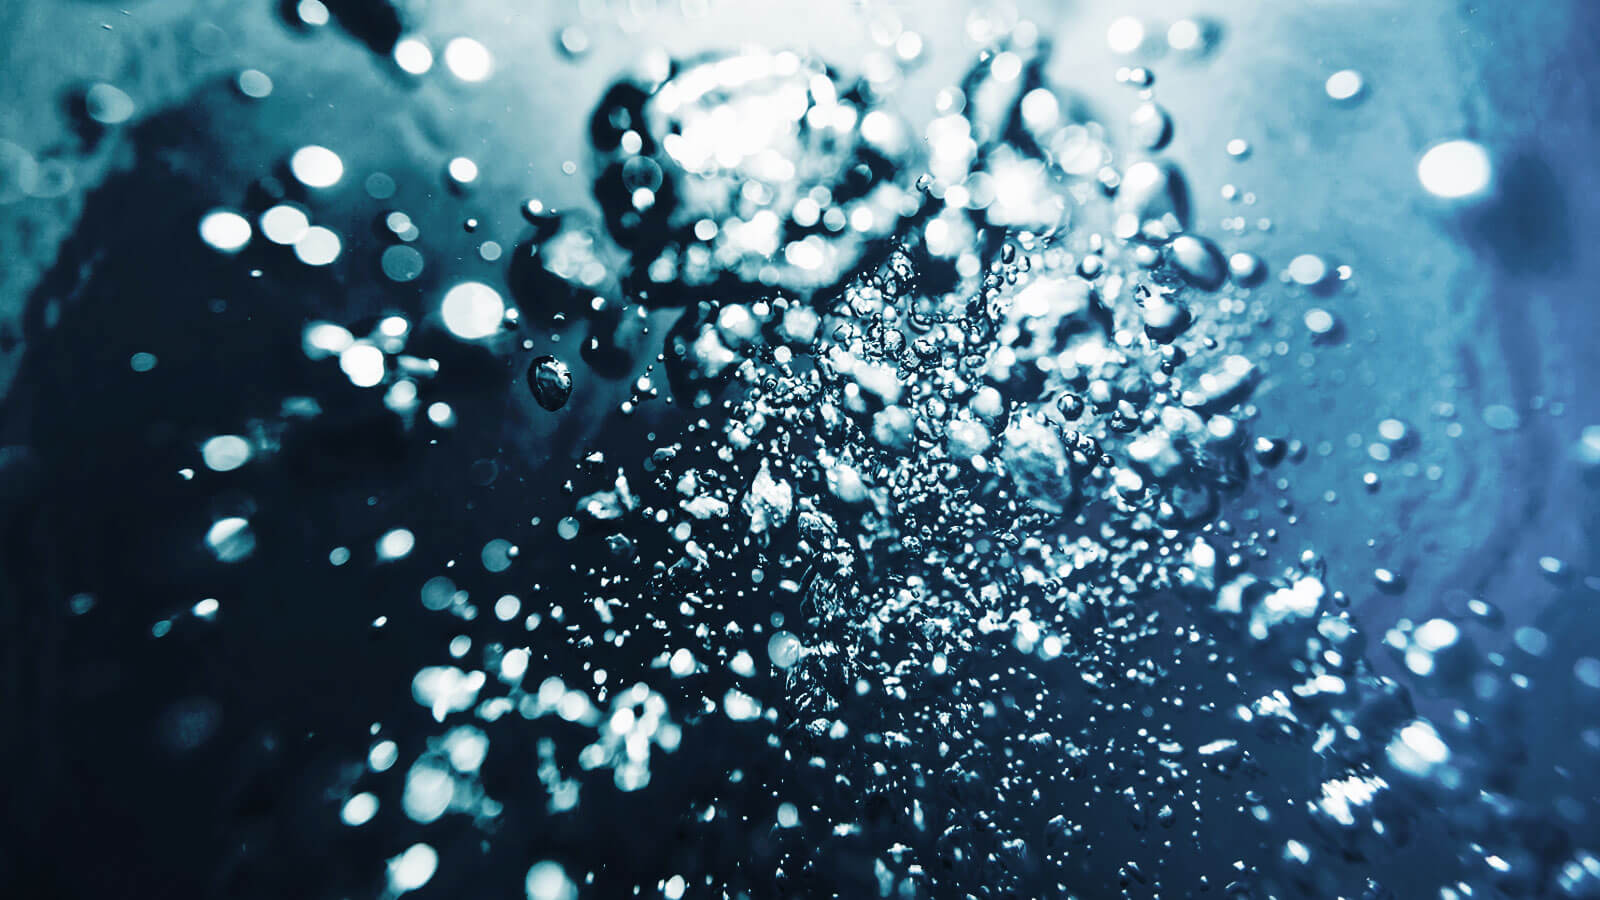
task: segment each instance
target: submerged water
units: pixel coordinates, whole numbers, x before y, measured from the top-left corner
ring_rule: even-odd
[[[0,876],[20,896],[1002,897],[1600,897],[1593,769],[1600,738],[1589,500],[1600,466],[1600,414],[1588,391],[1593,218],[1595,109],[1588,7],[1445,9],[1438,27],[1335,4],[1202,11],[1163,2],[1120,6],[579,4],[571,10],[306,0],[279,4],[24,5],[10,10],[17,82],[0,135],[0,213],[9,240],[3,437],[8,819]]]

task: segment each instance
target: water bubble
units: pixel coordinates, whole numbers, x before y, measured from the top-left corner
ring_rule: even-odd
[[[393,50],[393,58],[396,64],[402,71],[415,76],[423,75],[432,68],[434,61],[433,52],[423,40],[413,37],[405,37],[396,43]]]
[[[1149,101],[1138,106],[1131,116],[1130,123],[1134,140],[1142,148],[1149,151],[1157,151],[1166,147],[1173,135],[1173,126],[1171,116],[1161,107]]]
[[[252,448],[248,441],[238,435],[219,435],[206,441],[202,448],[202,457],[207,467],[215,472],[226,472],[239,468],[247,462],[252,454]]]
[[[333,151],[319,145],[307,145],[295,151],[290,160],[290,169],[295,178],[308,187],[315,188],[328,188],[338,183],[343,176],[344,168],[342,159]]]
[[[1265,277],[1266,273],[1264,264],[1259,257],[1247,252],[1237,252],[1230,256],[1228,262],[1229,275],[1239,286],[1250,287],[1259,284]]]
[[[373,744],[368,753],[368,766],[375,773],[387,772],[398,760],[398,747],[394,741],[385,740]]]
[[[31,195],[35,192],[39,176],[39,165],[33,154],[15,143],[0,139],[0,204],[9,204]]]
[[[363,792],[353,796],[346,801],[341,811],[341,819],[344,824],[353,827],[358,827],[367,823],[375,816],[379,805],[377,797],[370,792]]]
[[[478,41],[467,37],[457,37],[446,43],[444,58],[446,66],[454,76],[465,82],[474,83],[483,81],[489,77],[493,68],[493,59],[488,49]]]
[[[1167,29],[1167,45],[1172,50],[1192,58],[1206,55],[1212,50],[1218,38],[1219,28],[1214,22],[1184,18],[1176,21]]]
[[[387,874],[389,890],[396,895],[422,888],[432,878],[437,868],[438,854],[429,844],[418,842],[399,855],[390,859],[388,863]]]
[[[1484,408],[1482,415],[1485,424],[1492,429],[1498,431],[1514,431],[1520,426],[1520,417],[1515,410],[1502,404],[1493,404]]]
[[[578,59],[585,55],[590,48],[590,40],[586,31],[578,26],[572,25],[562,28],[558,33],[557,45],[563,54],[570,59]]]
[[[273,83],[270,77],[262,71],[254,69],[245,69],[237,75],[236,83],[239,91],[247,97],[254,99],[263,99],[271,95],[273,88]]]
[[[382,350],[371,343],[360,341],[353,344],[342,351],[339,356],[339,364],[341,369],[356,387],[375,387],[383,382],[386,372],[386,357]]]
[[[302,24],[313,27],[319,27],[327,25],[331,19],[330,12],[325,4],[319,0],[299,0],[294,12]]]
[[[84,99],[87,113],[92,120],[104,125],[116,125],[125,122],[136,113],[136,105],[130,96],[116,86],[104,82],[92,84],[85,94]]]
[[[527,900],[578,900],[579,894],[577,887],[568,877],[563,867],[554,861],[543,861],[533,865],[528,871],[525,880],[525,891]]]
[[[1188,226],[1189,202],[1186,182],[1177,168],[1168,164],[1142,160],[1129,166],[1123,176],[1116,200],[1119,213],[1134,217],[1137,225],[1142,227],[1145,223],[1156,222],[1174,233]]]
[[[268,209],[259,216],[258,224],[263,235],[273,243],[286,246],[293,246],[302,239],[310,227],[310,221],[306,213],[298,207],[287,204],[279,204]]]
[[[532,361],[527,372],[527,380],[531,391],[537,403],[547,411],[556,411],[563,407],[570,397],[573,386],[573,379],[569,368],[560,360],[552,356],[541,356]]]
[[[1228,274],[1228,266],[1224,261],[1220,249],[1209,240],[1189,235],[1180,235],[1172,240],[1168,248],[1174,262],[1185,279],[1195,286],[1214,291],[1222,285]]]
[[[411,247],[402,244],[391,246],[385,249],[380,258],[380,265],[385,275],[393,281],[405,283],[414,280],[421,275],[424,268],[424,259],[421,253]]]
[[[404,558],[410,554],[415,545],[415,538],[411,531],[403,528],[397,528],[385,533],[378,541],[376,547],[378,557],[380,561],[390,561]]]
[[[479,173],[478,165],[472,160],[466,157],[454,157],[447,166],[447,173],[453,185],[457,187],[464,187],[471,184],[477,180]]]
[[[1304,323],[1311,334],[1317,337],[1326,337],[1331,335],[1337,326],[1337,321],[1331,313],[1321,308],[1312,308],[1304,314]]]
[[[294,253],[302,263],[312,266],[326,266],[335,261],[341,253],[342,245],[338,234],[329,229],[319,226],[312,226],[306,230],[294,244]]]
[[[1488,187],[1492,174],[1492,165],[1488,154],[1479,144],[1465,140],[1451,140],[1434,145],[1423,154],[1417,165],[1418,178],[1424,189],[1437,197],[1448,199],[1458,199],[1480,194]]]
[[[226,253],[236,253],[247,245],[252,235],[252,229],[249,221],[237,213],[229,210],[214,210],[204,215],[199,224],[199,233],[203,241],[214,249]]]
[[[784,631],[777,631],[769,639],[767,647],[769,658],[774,666],[785,670],[793,668],[801,658],[804,648],[798,638],[790,632]]]
[[[1330,272],[1328,264],[1319,256],[1312,254],[1301,254],[1291,260],[1287,269],[1288,276],[1294,283],[1307,287],[1315,287],[1321,285],[1329,278]]]
[[[514,559],[518,555],[516,545],[506,539],[494,539],[485,544],[480,553],[480,560],[485,570],[495,573],[503,572],[510,568]]]
[[[448,330],[457,337],[466,340],[482,340],[500,332],[505,314],[505,306],[501,295],[490,286],[477,281],[468,281],[456,285],[447,292],[441,304],[441,315]]]
[[[1347,69],[1336,72],[1329,76],[1325,84],[1326,93],[1332,99],[1338,101],[1347,101],[1357,98],[1362,92],[1364,88],[1364,82],[1362,76],[1356,71]]]
[[[1107,45],[1114,53],[1129,54],[1139,49],[1145,40],[1145,26],[1136,18],[1125,16],[1115,19],[1107,29]]]
[[[1574,675],[1579,682],[1588,688],[1600,690],[1600,661],[1593,657],[1584,656],[1578,659],[1573,666]]]
[[[388,174],[380,171],[371,173],[363,184],[368,195],[374,199],[385,200],[394,196],[397,188],[395,180]]]
[[[249,557],[255,549],[256,540],[248,521],[241,517],[228,517],[217,520],[209,529],[205,538],[205,543],[217,560],[226,563],[239,562]]]

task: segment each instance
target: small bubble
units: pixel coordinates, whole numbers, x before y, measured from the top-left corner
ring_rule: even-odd
[[[568,877],[564,869],[558,862],[544,861],[535,864],[528,870],[525,880],[525,891],[527,900],[578,900],[579,894],[577,887]]]
[[[1347,101],[1357,98],[1362,92],[1364,88],[1364,83],[1361,75],[1357,71],[1347,69],[1336,72],[1329,76],[1325,84],[1326,93],[1332,99],[1338,101]]]
[[[1107,32],[1107,44],[1114,53],[1129,54],[1138,50],[1145,40],[1145,27],[1138,19],[1127,16],[1116,18],[1110,25]]]
[[[1228,265],[1230,277],[1238,284],[1245,287],[1249,287],[1259,284],[1265,277],[1265,266],[1259,258],[1253,254],[1245,252],[1233,253],[1229,258]]]
[[[1336,321],[1332,314],[1322,308],[1312,308],[1304,314],[1304,322],[1308,330],[1315,336],[1326,336],[1333,332],[1336,326]]]
[[[219,435],[206,441],[202,448],[202,457],[207,467],[215,472],[225,472],[234,470],[244,465],[252,455],[252,448],[244,438],[236,435]]]
[[[388,200],[395,194],[397,187],[396,183],[391,176],[383,172],[373,172],[365,181],[364,186],[369,196],[378,200]]]
[[[1131,116],[1130,123],[1134,140],[1143,148],[1150,151],[1160,150],[1167,146],[1173,136],[1173,127],[1170,115],[1156,103],[1146,102],[1137,107]]]
[[[490,337],[499,332],[505,313],[504,302],[500,294],[491,287],[480,282],[468,281],[452,287],[446,294],[441,305],[441,315],[448,330],[457,337],[466,340],[479,340]]]
[[[86,91],[84,100],[87,113],[92,120],[104,125],[114,125],[124,123],[136,113],[136,105],[130,96],[116,86],[106,83],[96,83]]]
[[[804,649],[798,638],[790,632],[784,631],[778,631],[769,639],[767,647],[769,658],[774,666],[786,670],[794,667],[800,659]]]
[[[240,72],[236,80],[237,87],[242,94],[253,99],[263,99],[269,96],[273,90],[273,82],[267,74],[259,70],[253,69],[247,69]]]
[[[578,59],[584,56],[590,48],[590,40],[586,30],[573,24],[561,29],[558,34],[558,46],[563,54],[569,59]]]
[[[323,266],[331,264],[339,257],[342,247],[338,234],[322,226],[312,226],[294,243],[294,253],[301,262],[310,266]]]
[[[344,805],[341,811],[341,819],[347,826],[358,827],[367,823],[375,816],[379,805],[377,797],[369,792],[362,792],[351,797]]]
[[[1287,271],[1289,278],[1297,284],[1307,287],[1318,286],[1327,280],[1330,270],[1326,262],[1319,256],[1312,254],[1302,254],[1295,257],[1290,261]]]
[[[401,244],[386,248],[380,258],[381,269],[387,277],[396,282],[409,282],[420,276],[424,267],[424,260],[420,252],[409,246]]]
[[[1464,140],[1453,140],[1436,144],[1424,153],[1417,165],[1418,178],[1424,189],[1435,196],[1446,199],[1461,199],[1481,193],[1488,187],[1492,173],[1492,166],[1487,152],[1478,144]]]
[[[560,360],[552,356],[541,356],[532,361],[527,373],[527,380],[531,391],[537,403],[546,410],[551,411],[559,410],[567,403],[573,388],[573,379],[569,368]]]
[[[227,210],[215,210],[206,214],[199,223],[199,233],[203,241],[214,249],[226,253],[236,253],[247,245],[252,235],[252,229],[249,221],[237,213]]]
[[[310,226],[309,218],[304,211],[297,207],[285,203],[271,207],[260,215],[258,222],[262,234],[273,243],[286,246],[292,246],[304,237]]]
[[[432,68],[434,61],[433,53],[426,43],[416,37],[406,37],[397,42],[393,51],[393,57],[396,64],[402,71],[415,76],[423,75]]]
[[[328,188],[338,183],[342,177],[344,170],[343,160],[333,151],[319,145],[307,145],[296,151],[290,159],[290,169],[295,178],[308,187],[317,188]]]
[[[396,528],[387,532],[379,538],[376,547],[377,556],[380,561],[391,561],[404,558],[410,554],[415,546],[415,537],[410,530],[403,528]]]
[[[474,83],[483,81],[489,77],[493,68],[493,59],[487,48],[476,40],[466,37],[457,37],[447,43],[444,53],[445,64],[454,76],[465,82]]]
[[[320,27],[328,24],[331,17],[327,6],[319,0],[300,0],[296,8],[296,13],[303,24],[314,27]]]
[[[1488,405],[1483,411],[1482,418],[1486,425],[1495,431],[1514,431],[1520,426],[1520,417],[1514,410],[1507,406],[1499,404]]]
[[[256,540],[248,521],[241,517],[226,517],[215,522],[206,533],[205,543],[217,560],[226,563],[238,562],[250,556],[255,549]]]
[[[447,173],[454,187],[464,187],[476,181],[479,175],[478,165],[468,157],[455,157],[448,164]]]

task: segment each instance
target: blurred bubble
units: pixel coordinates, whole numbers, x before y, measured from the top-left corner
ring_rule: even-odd
[[[328,188],[338,183],[342,177],[344,170],[343,162],[336,153],[319,145],[308,145],[297,150],[292,156],[290,162],[291,173],[302,183],[311,188]]]
[[[487,285],[477,281],[468,281],[456,285],[447,292],[441,304],[441,313],[445,326],[456,337],[467,340],[480,340],[500,332],[505,313],[504,301],[499,293]]]
[[[492,56],[485,46],[472,38],[458,37],[448,42],[445,48],[444,57],[445,63],[453,75],[464,82],[481,82],[490,76],[493,66]]]
[[[1446,199],[1459,199],[1482,193],[1488,187],[1492,173],[1492,165],[1486,151],[1479,144],[1464,140],[1451,140],[1434,145],[1423,154],[1417,165],[1418,178],[1425,190],[1438,197]]]

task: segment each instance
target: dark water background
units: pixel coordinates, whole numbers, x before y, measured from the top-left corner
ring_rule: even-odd
[[[406,763],[436,731],[407,689],[421,661],[439,662],[449,634],[496,641],[492,617],[447,627],[415,601],[418,585],[496,537],[521,545],[516,578],[579,606],[588,544],[560,542],[552,528],[573,500],[615,478],[615,463],[573,467],[581,454],[632,454],[697,417],[657,402],[618,416],[649,342],[546,283],[509,288],[528,319],[564,314],[560,344],[580,386],[563,415],[545,414],[522,385],[527,353],[509,359],[420,328],[407,351],[443,364],[428,393],[470,424],[421,441],[332,366],[308,367],[298,350],[307,319],[369,325],[396,308],[419,322],[446,287],[465,276],[503,284],[516,250],[536,231],[517,210],[527,196],[597,221],[587,126],[604,90],[649,47],[684,58],[745,43],[801,47],[848,66],[867,48],[872,3],[715,5],[703,18],[664,8],[624,30],[612,10],[477,3],[402,9],[410,30],[478,36],[495,51],[496,76],[481,86],[403,78],[380,52],[391,40],[385,4],[328,3],[345,26],[295,31],[272,3],[32,3],[0,1],[0,137],[51,163],[57,187],[0,206],[0,512],[0,738],[1,880],[15,897],[364,896],[382,893],[382,863],[423,835],[399,810]],[[1314,546],[1377,642],[1395,619],[1463,614],[1468,598],[1491,598],[1506,621],[1472,633],[1476,654],[1504,653],[1533,686],[1483,727],[1502,734],[1530,812],[1517,825],[1527,883],[1502,885],[1506,895],[1558,896],[1550,871],[1597,840],[1593,729],[1600,693],[1572,677],[1574,660],[1595,654],[1594,478],[1577,453],[1582,428],[1600,420],[1594,393],[1597,259],[1600,7],[1580,0],[1533,4],[1428,2],[1064,5],[1025,10],[1057,43],[1048,72],[1109,122],[1133,106],[1103,39],[1110,19],[1133,12],[1155,22],[1204,13],[1221,27],[1209,58],[1152,60],[1161,100],[1179,122],[1172,149],[1195,189],[1196,222],[1238,214],[1273,222],[1226,241],[1281,270],[1294,255],[1313,252],[1356,273],[1332,298],[1346,339],[1315,350],[1315,368],[1282,367],[1255,395],[1260,427],[1310,448],[1288,476],[1299,524],[1281,539],[1285,559]],[[775,790],[897,833],[895,804],[857,793],[867,761],[838,748],[822,768],[784,757],[761,732],[709,717],[686,730],[680,750],[651,757],[652,785],[635,795],[611,790],[603,769],[574,812],[550,816],[535,771],[538,737],[562,728],[496,729],[481,783],[506,811],[489,830],[455,814],[425,829],[442,863],[419,897],[518,896],[530,861],[560,858],[570,873],[599,872],[584,896],[623,896],[677,872],[701,887],[707,874],[752,896],[877,896],[871,851],[821,832],[752,828],[736,811],[769,811]],[[968,812],[1003,807],[1043,828],[1048,806],[1101,811],[1068,889],[1086,897],[1150,894],[1122,863],[1161,857],[1165,896],[1192,896],[1204,874],[1218,896],[1235,860],[1272,869],[1283,837],[1231,813],[1243,791],[1298,798],[1325,776],[1302,753],[1262,743],[1255,780],[1197,777],[1192,789],[1209,811],[1195,841],[1157,852],[1100,790],[1118,783],[1091,760],[1033,812],[986,777],[937,802]],[[295,197],[283,159],[306,142],[338,147],[348,175],[317,202],[317,219],[346,237],[337,267],[287,266],[264,240],[225,258],[194,239],[194,222],[217,205],[260,211],[275,185]],[[958,81],[973,55],[963,4],[888,4],[928,48],[893,100],[920,135],[938,87]],[[1458,860],[1457,822],[1420,795],[1413,844],[1370,861],[1317,860],[1344,885],[1373,874],[1400,897],[1428,897]],[[1494,195],[1469,205],[1442,202],[1417,188],[1415,159],[1429,144],[1460,136],[1482,143],[1496,162]],[[277,453],[198,490],[176,474],[208,436],[283,421]],[[385,210],[402,207],[425,236],[429,262],[417,280],[398,285],[381,274]],[[220,566],[196,537],[225,515],[248,516],[260,549],[239,565]],[[73,100],[80,85],[105,80],[136,98],[137,117],[113,128],[87,121]],[[1198,666],[1151,689],[1234,702],[1249,692]],[[658,646],[566,650],[613,672],[646,671]],[[1276,309],[1286,358],[1314,351],[1299,321],[1307,298],[1282,296]],[[1385,418],[1404,420],[1415,432],[1406,454],[1379,464],[1365,450]],[[400,522],[415,531],[418,549],[403,561],[373,567],[371,541]],[[360,771],[374,722],[400,744],[402,763],[379,775]],[[337,813],[355,781],[384,800],[371,825],[349,829]],[[1361,71],[1367,94],[1349,109],[1328,102],[1322,80],[1341,67]],[[1062,675],[995,660],[973,662],[1023,691]],[[204,597],[223,599],[214,627],[182,618],[158,641],[149,629]],[[1469,688],[1418,685],[1418,711],[1448,717]],[[233,79],[243,66],[269,72],[274,93],[258,103],[241,97]],[[445,188],[443,166],[468,154],[484,173],[467,192]],[[685,800],[709,795],[737,813],[709,824],[685,820]],[[1280,523],[1270,479],[1233,502]],[[558,30],[583,26],[593,46],[575,60],[557,49]],[[399,192],[380,203],[361,190],[366,172],[391,173]],[[1053,896],[1060,882],[1023,864],[1027,896]],[[322,416],[284,419],[285,396],[316,397]],[[1538,656],[1517,648],[1512,636],[1530,624],[1550,637]],[[455,579],[476,596],[503,589],[473,566]],[[1216,196],[1229,181],[1260,199],[1241,213]],[[1278,878],[1280,895],[1325,896],[1323,886]],[[1372,571],[1402,572],[1405,592],[1380,591]],[[1132,714],[1100,728],[1136,739],[1138,696]],[[680,315],[670,304],[649,315],[659,337]],[[720,697],[737,680],[711,671],[704,695]],[[771,868],[809,856],[819,863],[774,880]],[[1485,409],[1515,410],[1516,427],[1492,428]],[[912,853],[938,860],[944,851],[931,833]],[[507,249],[496,263],[476,258],[485,238]],[[1221,151],[1236,136],[1252,145],[1244,162]],[[1088,711],[1064,699],[1053,713],[1068,722]],[[128,367],[141,351],[160,360],[148,374]],[[976,726],[1002,733],[1028,727],[1002,718]],[[357,553],[348,566],[328,565],[335,546]],[[1404,677],[1396,660],[1374,652],[1374,666]],[[1383,475],[1376,495],[1361,488],[1368,469]],[[94,610],[75,616],[70,599],[86,593]],[[981,859],[961,883],[984,884]],[[750,790],[728,793],[733,768]],[[593,335],[608,351],[576,352]]]

